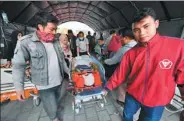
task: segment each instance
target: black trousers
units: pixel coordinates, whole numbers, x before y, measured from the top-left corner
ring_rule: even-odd
[[[86,52],[79,52],[80,57],[82,55],[88,55],[88,53]]]
[[[76,49],[71,49],[72,55],[74,57],[78,56],[77,55],[77,49],[75,48]]]
[[[116,69],[119,64],[118,62],[118,64],[110,65],[104,64],[105,72],[105,76],[107,77],[111,77],[113,73]]]

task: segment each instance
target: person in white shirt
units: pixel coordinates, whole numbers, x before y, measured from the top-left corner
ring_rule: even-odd
[[[79,38],[77,38],[76,42],[77,50],[77,54],[78,56],[81,55],[79,56],[83,55],[87,55],[89,51],[89,44],[88,39],[84,37],[84,34],[81,30],[79,33]]]
[[[120,62],[123,55],[130,49],[138,43],[134,40],[132,35],[130,34],[132,33],[131,30],[130,30],[127,28],[120,30],[120,34],[124,34],[125,35],[119,35],[122,37],[120,37],[122,45],[123,45],[115,54],[114,56],[110,58],[105,60],[105,62],[104,60],[105,64],[109,65],[113,65],[118,63]],[[123,32],[124,30],[124,33]]]

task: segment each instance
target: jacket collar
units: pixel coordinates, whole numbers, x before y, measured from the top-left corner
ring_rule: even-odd
[[[40,41],[36,33],[36,30],[33,34],[32,32],[32,39],[30,40],[35,41]]]
[[[138,43],[134,40],[132,40],[128,43],[124,45],[132,47],[136,45]]]
[[[145,46],[146,47],[148,45],[152,45],[158,42],[160,38],[160,34],[158,33],[156,33],[154,37],[149,40],[149,41],[145,43],[141,43],[139,42],[140,47],[141,46]]]

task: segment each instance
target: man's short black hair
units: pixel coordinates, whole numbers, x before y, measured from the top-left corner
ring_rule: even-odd
[[[151,8],[144,8],[140,10],[139,10],[134,14],[133,23],[138,22],[143,19],[143,18],[147,16],[151,16],[155,21],[157,18],[155,11]]]
[[[88,35],[92,34],[90,33],[92,32],[88,31]]]
[[[131,38],[132,39],[134,39],[134,36],[131,28],[126,27],[124,28],[119,30],[118,32],[120,36],[125,37],[127,36]]]
[[[116,31],[115,30],[111,30],[110,33],[110,35],[114,34]]]
[[[68,33],[72,33],[73,35],[73,31],[70,29],[69,28]]]
[[[36,23],[37,27],[39,23],[40,24],[44,26],[48,25],[46,24],[50,22],[53,23],[58,24],[58,19],[52,14],[45,12],[41,12],[37,14],[36,17]]]
[[[79,34],[83,34],[84,36],[84,32],[80,31]]]

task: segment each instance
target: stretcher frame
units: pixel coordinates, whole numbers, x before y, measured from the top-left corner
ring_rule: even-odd
[[[5,69],[7,68],[1,68],[1,95],[0,100],[1,104],[6,103],[8,102],[17,100],[16,90],[15,89],[12,78],[12,70],[11,68]],[[29,79],[25,79],[24,84],[24,91],[25,99],[32,97],[33,97],[33,103],[36,107],[37,106],[40,104],[40,99],[38,95],[38,91],[34,84],[33,85]]]
[[[107,102],[102,90],[102,85],[100,86],[86,86],[83,88],[78,88],[76,89],[71,77],[72,71],[72,60],[69,60],[69,70],[70,68],[69,78],[70,82],[68,87],[66,89],[69,93],[69,94],[73,96],[72,106],[72,110],[74,110],[76,114],[79,113],[82,107],[82,106],[96,103],[99,107],[103,108],[105,103],[107,103]],[[101,88],[101,91],[100,92],[87,95],[80,95],[80,91],[83,92],[86,90],[92,90],[97,88]],[[90,58],[90,55],[89,56]]]

